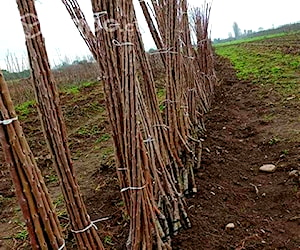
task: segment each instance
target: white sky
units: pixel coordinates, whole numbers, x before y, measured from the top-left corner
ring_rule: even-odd
[[[214,0],[213,4],[211,20],[212,38],[224,38],[228,37],[228,33],[232,31],[232,26],[233,22],[237,22],[242,31],[251,29],[255,31],[261,26],[265,29],[281,25],[300,21],[300,0],[294,0],[277,1],[271,0]],[[72,61],[77,56],[81,57],[90,53],[70,18],[69,15],[60,0],[37,0],[36,4],[41,24],[43,34],[46,40],[46,44],[50,59],[52,65],[59,64],[67,55]],[[24,36],[16,3],[16,1],[8,0],[1,0],[1,5],[0,26],[1,30],[0,43],[0,68],[5,69],[6,65],[4,59],[8,51],[16,55],[19,59],[21,64],[22,58],[26,58],[26,52]],[[138,20],[141,23],[146,49],[154,47],[151,37],[148,32],[140,10],[138,12]],[[93,25],[91,7],[89,0],[78,0],[91,25]],[[188,0],[189,4],[195,6],[201,6],[205,0]]]

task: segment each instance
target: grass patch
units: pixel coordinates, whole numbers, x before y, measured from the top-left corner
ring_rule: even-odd
[[[64,199],[63,195],[61,195],[55,199],[53,203],[54,203],[54,207],[56,208],[64,204]]]
[[[51,175],[46,175],[45,178],[47,182],[51,183],[55,183],[59,181],[59,180],[56,174],[49,174]]]
[[[226,46],[216,46],[216,53],[231,60],[232,63],[237,72],[238,78],[242,80],[248,80],[254,83],[259,83],[266,86],[271,84],[278,93],[285,97],[296,95],[297,98],[300,98],[300,87],[299,80],[300,82],[299,70],[295,70],[300,66],[300,55],[293,55],[275,51],[271,48],[263,46],[247,46],[250,45],[246,43],[244,44]]]
[[[164,97],[165,99],[166,91],[164,88],[160,88],[162,89],[158,89],[157,94],[158,98],[160,101],[163,100]]]
[[[106,147],[105,149],[104,147],[101,151],[101,157],[103,161],[108,160],[109,158],[114,156],[114,148],[112,147]]]
[[[65,90],[65,93],[75,95],[79,93],[80,91],[79,86],[73,86]]]
[[[36,103],[36,101],[34,100],[29,100],[31,101],[27,101],[21,104],[16,106],[15,108],[17,113],[18,114],[20,119],[24,119],[25,118],[30,114],[34,107]]]
[[[280,142],[281,140],[279,138],[275,137],[271,138],[269,141],[269,145],[274,145]]]
[[[79,94],[82,90],[82,89],[94,86],[95,85],[100,82],[81,82],[83,83],[74,84],[70,85],[66,84],[61,85],[60,88],[63,93],[75,95]]]
[[[113,245],[112,237],[107,235],[106,237],[105,235],[104,242],[104,243],[109,245]]]
[[[244,38],[231,41],[227,42],[214,44],[214,47],[218,48],[219,47],[227,46],[232,45],[236,45],[240,44],[247,43],[255,42],[264,40],[269,39],[281,37],[283,37],[287,35],[287,33],[276,33],[278,34],[273,34],[264,36],[260,36],[251,38]]]
[[[165,110],[166,106],[164,101],[166,97],[166,90],[163,88],[159,88],[161,89],[158,89],[157,93],[159,104],[160,102],[159,107],[160,111],[163,112]]]
[[[12,198],[4,197],[1,195],[0,196],[0,205],[4,204],[6,201],[10,201],[11,199]]]
[[[83,85],[82,86],[85,88],[91,87],[95,85],[96,84],[98,83],[96,82],[85,82],[81,84]]]
[[[96,143],[99,143],[108,141],[111,137],[111,135],[107,133],[105,135],[104,133],[101,137],[96,140]]]
[[[28,233],[26,229],[23,229],[23,230],[17,233],[14,238],[20,240],[24,241],[25,240],[27,239],[28,235]]]
[[[77,131],[78,136],[79,135],[84,136],[91,136],[95,135],[100,134],[101,131],[100,130],[98,126],[96,125],[95,125],[91,127],[87,125],[86,125],[82,127]]]

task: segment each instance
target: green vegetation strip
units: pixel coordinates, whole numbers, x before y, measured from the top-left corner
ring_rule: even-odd
[[[36,101],[34,100],[29,100],[31,101],[27,101],[21,104],[16,106],[15,108],[17,112],[19,115],[19,117],[21,120],[26,118],[29,115],[33,108],[36,103]]]
[[[67,94],[76,95],[80,93],[84,88],[88,88],[96,85],[100,82],[96,81],[93,81],[95,82],[85,82],[79,83],[76,85],[70,85],[66,84],[66,85],[62,87],[60,85],[60,88],[62,92]],[[16,106],[15,108],[17,112],[20,119],[22,120],[27,118],[27,117],[31,112],[36,104],[36,101],[34,100],[29,100]],[[99,104],[90,104],[94,106],[93,107],[94,109],[99,108],[95,106]],[[105,109],[100,107],[102,110],[103,111]]]
[[[84,88],[92,87],[93,86],[99,83],[98,81],[93,81],[95,82],[83,82],[75,84],[70,84],[72,85],[66,84],[61,84],[59,87],[62,92],[68,94],[76,95],[76,94],[80,93],[80,91]]]
[[[294,95],[299,98],[300,96],[300,55],[292,55],[274,51],[274,49],[263,46],[251,46],[247,43],[233,45],[221,46],[216,46],[216,53],[231,60],[235,69],[236,69],[238,78],[242,80],[250,80],[254,83],[258,83],[264,85],[272,84],[276,91],[285,96],[289,96]]]
[[[214,46],[217,47],[221,47],[231,45],[235,45],[245,43],[261,41],[263,40],[275,38],[282,37],[286,36],[287,33],[276,33],[278,34],[273,34],[262,36],[247,38],[243,38],[231,41],[220,43],[215,44]]]

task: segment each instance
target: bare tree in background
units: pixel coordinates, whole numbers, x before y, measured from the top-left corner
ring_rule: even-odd
[[[233,25],[233,30],[235,38],[239,38],[241,35],[241,30],[238,25],[237,22],[234,22]]]

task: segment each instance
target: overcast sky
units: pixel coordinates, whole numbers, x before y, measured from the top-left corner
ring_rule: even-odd
[[[228,37],[228,33],[232,31],[232,24],[236,21],[242,30],[257,30],[261,27],[265,29],[275,27],[281,25],[300,21],[300,17],[299,13],[300,7],[300,0],[294,0],[277,1],[271,0],[214,0],[212,11],[211,22],[212,38],[224,38]],[[60,64],[66,55],[73,61],[77,56],[89,55],[89,51],[79,34],[60,0],[37,0],[36,4],[41,24],[43,34],[46,40],[46,44],[52,66]],[[8,52],[13,53],[22,61],[22,57],[26,59],[26,53],[24,36],[16,3],[16,1],[8,0],[1,0],[1,6],[0,25],[1,29],[0,42],[0,68],[5,69],[6,65],[4,59]],[[148,32],[140,10],[137,7],[138,15],[138,20],[142,28],[146,49],[154,47],[151,37]],[[89,21],[92,26],[92,16],[90,0],[78,0]],[[188,0],[189,4],[193,6],[201,6],[204,0]]]

